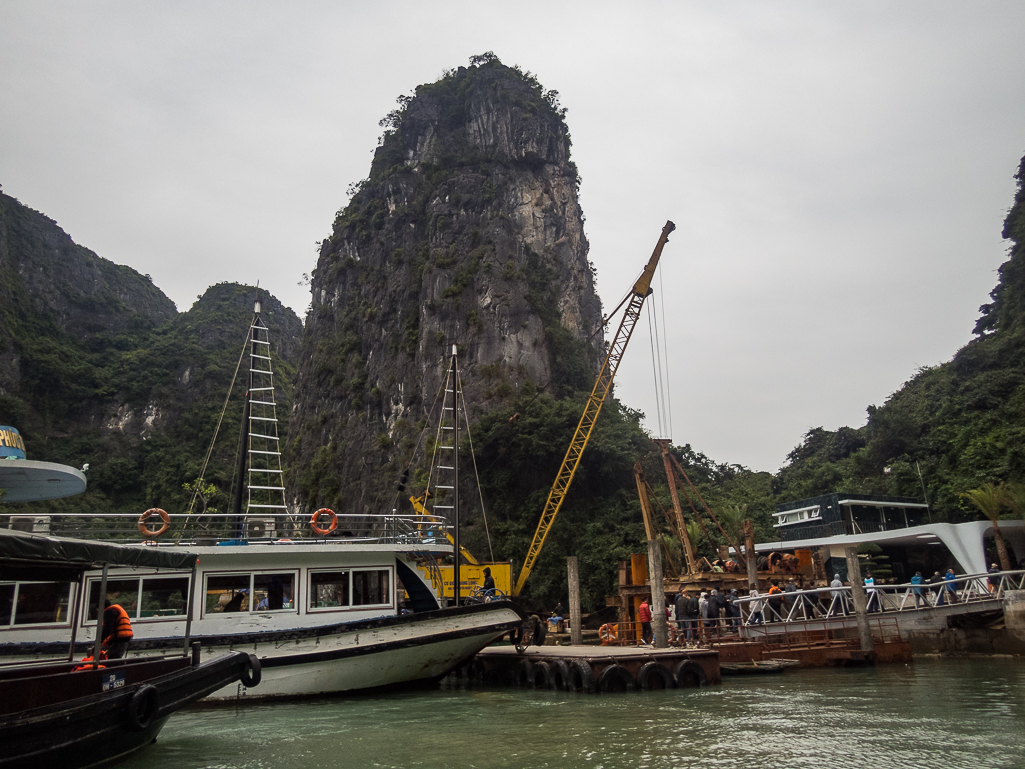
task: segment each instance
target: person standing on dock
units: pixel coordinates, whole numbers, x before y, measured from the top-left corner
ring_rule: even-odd
[[[642,642],[646,644],[650,644],[653,638],[653,633],[651,625],[652,619],[652,615],[648,599],[646,597],[640,605],[638,611],[638,618],[641,624],[642,636]]]
[[[867,601],[867,612],[879,612],[879,607],[877,593],[875,589],[875,581],[871,572],[867,572],[864,583],[867,589],[868,598]]]
[[[956,588],[956,576],[952,568],[948,568],[946,574],[944,575],[946,594],[947,599],[951,603],[956,603],[958,599]]]
[[[929,580],[929,585],[936,585],[936,597],[934,605],[938,607],[944,605],[944,598],[943,579],[939,572],[935,571],[933,576]]]
[[[786,610],[786,614],[788,618],[792,616],[795,603],[795,596],[786,595],[784,598],[784,605]],[[784,593],[788,594],[797,592],[797,587],[794,578],[790,577],[784,588]]]
[[[912,591],[914,597],[916,609],[920,608],[920,604],[923,603],[928,607],[928,602],[926,601],[921,587],[920,586],[923,582],[921,571],[916,571],[910,582],[913,586]]]
[[[992,563],[988,573],[990,575],[987,579],[987,583],[988,589],[991,594],[998,592],[998,586],[1000,579],[999,575],[1000,571],[1000,568],[997,563]]]
[[[741,623],[741,608],[739,602],[740,595],[736,589],[731,589],[728,600],[729,602],[729,610],[732,620],[731,624],[735,627],[740,627]]]
[[[688,599],[682,586],[674,601],[676,622],[678,633],[678,637],[686,640],[690,640],[690,633],[686,617],[686,611]]]
[[[830,584],[831,589],[831,600],[828,614],[833,614],[834,607],[838,609],[845,617],[848,613],[846,599],[843,588],[844,584],[840,577],[839,573],[835,573],[834,578]]]
[[[750,597],[756,599],[750,602],[750,613],[748,619],[748,625],[758,625],[763,624],[762,609],[762,601],[759,597],[758,589],[751,589],[749,592]]]
[[[769,614],[765,621],[778,621],[782,620],[781,611],[783,604],[782,592],[778,580],[774,580],[768,592],[769,597],[767,601],[769,610]]]

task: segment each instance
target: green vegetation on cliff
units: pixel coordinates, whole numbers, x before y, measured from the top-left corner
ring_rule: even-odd
[[[773,485],[781,502],[835,491],[920,497],[927,488],[935,519],[955,522],[978,518],[978,512],[959,495],[988,483],[1025,482],[1025,187],[1025,159],[1016,174],[1019,184],[1014,203],[1006,218],[1002,235],[1011,242],[1009,258],[1000,269],[1000,279],[974,331],[978,336],[959,351],[950,362],[922,370],[879,407],[869,407],[867,425],[859,429],[844,427],[834,432],[818,428],[808,432],[802,445],[795,448]]]
[[[75,243],[52,220],[0,194],[0,423],[20,428],[29,458],[88,467],[88,492],[68,499],[12,506],[6,512],[72,515],[78,512],[139,513],[155,505],[174,513],[184,510],[189,498],[181,486],[196,477],[214,430],[251,319],[255,289],[228,283],[211,287],[188,312],[177,314],[174,305],[149,279],[130,268],[114,264]],[[284,438],[291,401],[291,382],[302,326],[295,314],[264,294],[264,316],[272,330],[280,403],[281,433]],[[208,476],[227,498],[242,406],[228,413]]]

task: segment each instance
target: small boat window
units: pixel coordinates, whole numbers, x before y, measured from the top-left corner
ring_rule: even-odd
[[[392,606],[391,569],[361,569],[356,570],[314,571],[310,573],[309,607],[310,611],[343,609],[353,607]]]
[[[8,583],[0,586],[0,626],[68,623],[69,611],[72,583],[62,582],[43,582],[41,583]]]
[[[269,611],[293,608],[294,584],[293,585],[294,575],[290,573],[281,574],[254,574],[254,585],[253,592],[256,611]]]
[[[353,605],[357,606],[391,604],[389,585],[389,570],[376,570],[374,571],[353,571]]]
[[[138,609],[139,577],[129,579],[108,579],[106,586],[107,594],[107,599],[112,604],[118,604],[127,612],[130,618],[136,618]],[[90,582],[88,609],[88,620],[96,621],[98,599],[101,583],[101,579],[95,579]]]
[[[144,619],[178,618],[186,615],[189,586],[189,576],[148,576],[128,578],[108,578],[106,599],[112,604],[118,604],[127,612],[132,621]],[[95,622],[101,579],[92,577],[88,582],[89,598],[87,612],[87,622]]]
[[[294,572],[275,572],[271,573],[216,575],[207,575],[204,611],[206,615],[226,613],[279,611],[284,610],[295,611],[295,582],[296,576]]]
[[[338,572],[315,572],[311,574],[310,603],[310,609],[316,609],[346,607],[350,605],[350,575],[348,571]]]
[[[189,585],[189,577],[172,577],[168,578],[144,578],[138,618],[183,616],[186,614]]]
[[[245,574],[240,575],[208,576],[207,583],[205,606],[205,613],[221,613],[248,612],[250,602],[249,593],[250,589],[251,575]]]

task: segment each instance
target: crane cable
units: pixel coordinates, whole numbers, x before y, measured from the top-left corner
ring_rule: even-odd
[[[668,337],[665,320],[665,303],[660,301],[656,296],[648,306],[648,320],[655,395],[656,424],[658,436],[672,439],[672,418],[668,358]],[[663,296],[661,266],[658,267],[659,288],[658,296]],[[658,309],[653,306],[657,301]]]

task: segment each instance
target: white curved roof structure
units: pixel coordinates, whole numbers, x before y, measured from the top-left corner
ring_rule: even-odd
[[[23,459],[0,460],[0,488],[4,491],[2,502],[16,502],[39,501],[71,496],[85,491],[87,483],[84,473],[67,465]]]

